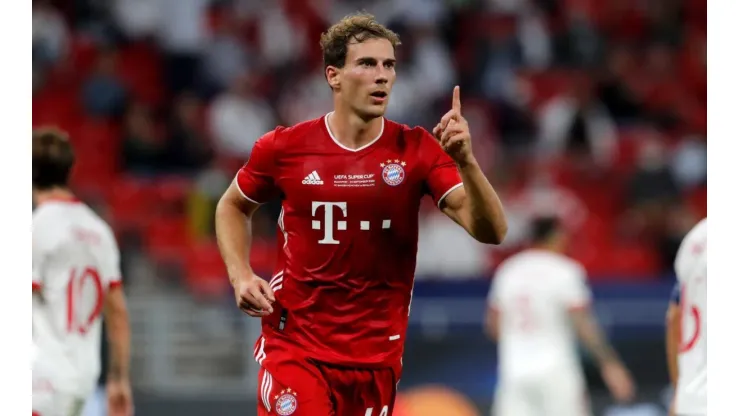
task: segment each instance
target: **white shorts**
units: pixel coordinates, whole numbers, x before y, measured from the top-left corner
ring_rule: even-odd
[[[35,416],[80,416],[84,407],[87,398],[86,395],[73,394],[69,392],[69,383],[59,382],[59,378],[51,376],[54,373],[37,362],[34,366],[32,377],[32,410]]]
[[[48,385],[34,383],[34,387],[32,393],[32,408],[34,416],[81,416],[85,403],[85,398],[63,393],[56,391]]]
[[[581,378],[564,376],[560,374],[559,376],[545,377],[523,381],[500,382],[496,392],[492,416],[558,416],[562,415],[575,416],[590,416],[592,413],[585,386]]]

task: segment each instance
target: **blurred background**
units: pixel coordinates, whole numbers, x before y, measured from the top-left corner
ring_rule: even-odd
[[[491,273],[502,260],[529,244],[529,222],[535,215],[558,215],[574,236],[570,254],[587,267],[599,318],[639,383],[639,405],[624,414],[660,415],[668,397],[664,347],[664,315],[674,278],[671,265],[681,237],[706,211],[706,0],[33,0],[33,126],[55,124],[69,132],[80,160],[73,174],[74,191],[108,220],[118,234],[133,325],[133,370],[137,415],[255,415],[257,366],[251,355],[260,324],[237,311],[215,242],[212,222],[216,202],[250,152],[255,140],[278,124],[291,125],[331,110],[331,93],[324,79],[318,37],[333,21],[363,8],[401,35],[398,76],[387,117],[431,129],[449,107],[452,87],[459,83],[477,157],[504,202],[510,223],[507,241],[500,247],[480,246],[427,202],[422,211],[417,277],[401,388],[409,407],[432,405],[435,411],[407,410],[413,414],[465,415],[488,414],[496,381],[496,349],[481,330]],[[251,265],[269,276],[274,258],[275,221],[280,208],[278,201],[258,211]],[[596,370],[583,356],[596,414],[616,414]],[[440,388],[454,389],[471,408],[441,411],[450,399]]]

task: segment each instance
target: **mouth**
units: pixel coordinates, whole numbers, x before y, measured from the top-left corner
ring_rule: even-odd
[[[386,100],[388,96],[387,92],[383,91],[375,91],[370,94],[372,98],[373,96],[373,101],[378,102],[382,102]]]

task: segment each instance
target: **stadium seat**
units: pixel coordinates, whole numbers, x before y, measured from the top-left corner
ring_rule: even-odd
[[[186,279],[185,283],[193,294],[199,297],[218,297],[223,295],[228,292],[230,285],[224,264],[217,246],[215,242],[211,241],[194,245],[190,248],[186,263]]]
[[[187,221],[185,217],[168,217],[153,218],[145,228],[144,244],[146,249],[153,259],[158,262],[167,262],[182,263],[186,257],[190,243],[192,244],[191,237],[187,225]]]

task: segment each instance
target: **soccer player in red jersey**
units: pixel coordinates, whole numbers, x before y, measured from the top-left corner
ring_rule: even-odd
[[[255,357],[261,366],[258,393],[258,415],[355,416],[387,416],[392,414],[411,302],[418,238],[418,215],[421,199],[428,194],[443,212],[481,242],[497,244],[503,240],[507,227],[501,202],[473,156],[468,125],[461,112],[459,87],[454,88],[452,107],[430,134],[420,127],[410,128],[383,118],[395,79],[395,47],[400,44],[398,36],[375,21],[370,14],[351,15],[331,27],[321,38],[326,79],[333,92],[334,112],[289,128],[279,127],[258,139],[248,160],[220,201],[215,215],[218,240],[239,307],[250,316],[262,318],[262,334],[254,346]],[[251,235],[250,218],[260,204],[278,197],[283,203],[279,218],[278,265],[269,282],[255,275],[248,262]]]

